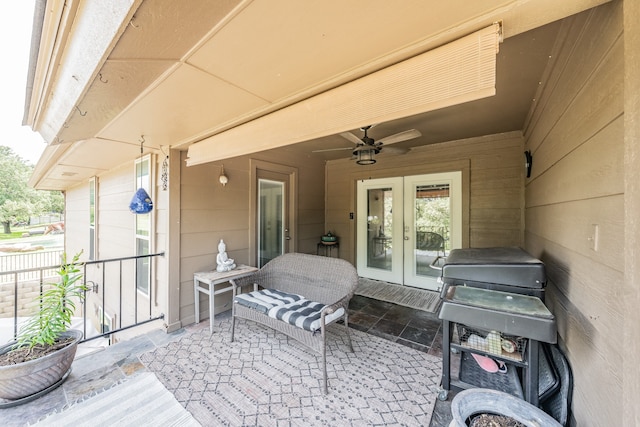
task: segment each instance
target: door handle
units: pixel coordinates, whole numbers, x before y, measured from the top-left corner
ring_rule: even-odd
[[[409,240],[410,240],[409,236],[404,236],[404,240],[408,241]]]
[[[286,240],[291,240],[290,236],[286,236],[285,239]]]

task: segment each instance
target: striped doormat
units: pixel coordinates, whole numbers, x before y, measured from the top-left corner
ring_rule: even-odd
[[[146,426],[197,427],[201,426],[193,417],[162,384],[153,373],[147,372],[140,374],[86,400],[73,404],[59,412],[53,413],[34,425],[39,426],[73,426],[78,427],[117,426],[128,426],[133,427]]]
[[[357,288],[354,294],[374,299],[388,302],[428,312],[435,312],[439,306],[440,300],[440,293],[438,292],[420,289],[361,277]]]

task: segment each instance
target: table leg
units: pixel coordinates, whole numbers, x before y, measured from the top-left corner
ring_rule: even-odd
[[[215,303],[214,305],[215,297],[215,286],[212,282],[209,285],[209,303],[210,325],[210,334],[213,334],[214,320],[214,309]]]
[[[195,324],[198,324],[200,320],[199,307],[199,298],[198,283],[198,279],[194,278],[194,294],[195,302],[194,300],[195,312]]]

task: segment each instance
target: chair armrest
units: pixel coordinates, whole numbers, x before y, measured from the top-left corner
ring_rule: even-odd
[[[346,311],[348,308],[348,304],[351,297],[350,295],[346,295],[346,296],[335,302],[329,305],[328,305],[322,310],[321,315],[322,316],[334,313],[337,309],[341,307],[345,309]]]
[[[231,279],[229,281],[233,287],[233,296],[235,296],[239,293],[244,292],[244,288],[249,288],[253,291],[254,284],[257,283],[256,278],[257,274],[255,273],[244,277]]]

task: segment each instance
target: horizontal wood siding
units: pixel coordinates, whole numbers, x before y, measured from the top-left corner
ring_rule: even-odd
[[[623,47],[622,2],[613,2],[574,17],[563,25],[553,57],[553,64],[544,80],[525,134],[526,146],[533,154],[533,169],[531,178],[525,181],[526,209],[525,238],[527,250],[545,262],[549,282],[547,303],[557,318],[561,345],[566,350],[574,375],[573,412],[577,425],[622,425],[622,354],[621,327],[623,323],[624,239],[624,200]],[[598,228],[597,251],[591,238],[596,224]]]
[[[619,368],[624,372],[623,389],[623,425],[640,425],[640,406],[637,401],[640,394],[640,371],[637,366],[640,349],[640,288],[640,219],[640,209],[640,161],[640,1],[624,1],[624,38],[625,102],[624,106],[625,134],[625,150],[624,245],[625,285],[622,299],[625,307],[622,340],[625,344],[623,348],[623,364]]]
[[[180,318],[183,324],[194,323],[194,305],[193,272],[213,270],[216,265],[217,246],[220,239],[224,239],[229,257],[240,263],[248,263],[250,259],[250,231],[251,225],[250,199],[251,159],[259,160],[298,168],[297,219],[297,229],[290,232],[295,240],[297,252],[316,253],[316,245],[324,231],[325,220],[324,207],[324,162],[309,159],[308,156],[298,156],[283,149],[276,152],[267,152],[189,167],[185,166],[186,152],[182,153],[181,169],[180,282]],[[230,294],[216,295],[215,313],[230,309]],[[201,298],[201,316],[209,317],[208,300],[204,294]],[[230,181],[223,187],[218,181],[222,165]]]
[[[89,187],[88,183],[73,187],[65,191],[65,251],[72,256],[80,251],[84,251],[82,260],[88,259],[89,251]]]
[[[97,209],[96,234],[97,247],[96,260],[135,256],[135,219],[128,207],[135,190],[134,160],[96,176],[96,205]],[[105,313],[126,326],[134,323],[135,287],[134,261],[123,262],[122,272],[117,264],[107,264],[104,270],[95,266],[88,266],[86,279],[98,283],[99,294],[90,294],[87,301],[89,318],[94,324],[98,324],[98,310],[102,303],[102,289],[106,289]],[[84,250],[84,260],[88,260],[89,250],[89,181],[66,190],[65,201],[65,249],[70,255]],[[154,295],[150,314],[148,298],[138,292],[138,321],[167,312],[167,297],[168,287],[167,274],[168,266],[165,258],[157,257],[153,259],[154,268],[151,285]],[[161,190],[159,177],[160,163],[154,166],[155,175],[152,181],[156,186],[152,192],[155,209],[151,212],[156,232],[152,238],[151,252],[164,252],[166,243],[167,193]],[[114,315],[120,312],[119,280],[122,275],[123,292],[122,296],[123,318],[118,318]],[[134,329],[133,332],[124,332],[117,335],[120,340],[144,331]],[[158,161],[158,156],[151,156],[154,160]],[[106,281],[101,280],[104,272]],[[157,328],[158,323],[151,326]]]
[[[381,155],[375,165],[365,167],[347,159],[328,162],[326,170],[326,206],[326,228],[340,237],[340,256],[355,264],[355,220],[350,219],[351,211],[357,216],[355,200],[357,180],[362,179],[414,175],[463,170],[463,193],[468,195],[463,207],[463,247],[519,246],[523,245],[523,179],[524,173],[523,138],[519,132],[513,132],[442,143],[416,148],[403,155]]]

